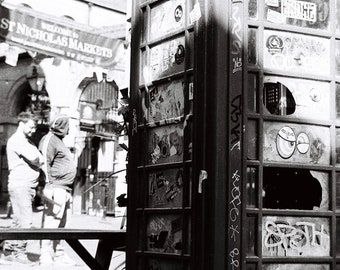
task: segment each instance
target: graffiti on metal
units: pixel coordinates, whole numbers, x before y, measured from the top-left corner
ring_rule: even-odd
[[[263,228],[263,242],[262,251],[264,256],[279,256],[283,257],[292,256],[330,256],[330,244],[329,225],[329,221],[323,218],[295,217],[272,217],[268,216],[263,218],[262,226]]]
[[[243,109],[242,85],[243,64],[243,1],[232,1],[231,8],[231,39],[230,44],[231,58],[229,63],[230,71],[230,97],[228,126],[229,132],[229,140],[228,144],[229,154],[229,159],[228,200],[227,211],[228,225],[228,235],[227,244],[228,242],[227,260],[228,269],[236,270],[241,268],[241,237],[240,233],[241,227],[241,217],[242,199],[241,195],[242,165],[241,151],[242,147],[242,113]]]

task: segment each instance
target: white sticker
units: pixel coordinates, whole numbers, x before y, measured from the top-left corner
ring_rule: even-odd
[[[201,15],[201,11],[199,3],[197,3],[194,5],[194,9],[190,12],[189,16],[190,20],[190,24],[192,24],[199,20],[202,14]]]
[[[267,13],[267,21],[274,22],[272,23],[285,24],[286,22],[286,16],[280,13],[269,9]]]
[[[279,7],[279,1],[277,0],[266,0],[266,2],[267,6],[278,7]]]

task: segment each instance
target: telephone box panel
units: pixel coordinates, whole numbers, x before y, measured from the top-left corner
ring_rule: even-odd
[[[317,37],[281,31],[266,30],[264,31],[263,54],[264,69],[279,72],[279,71],[294,72],[300,74],[329,75],[331,66],[330,63],[330,40],[326,38]]]
[[[149,217],[147,224],[147,250],[155,252],[168,253],[174,253],[181,254],[182,250],[182,236],[183,224],[182,217],[178,215],[155,215]]]
[[[317,0],[300,1],[292,0],[276,0],[272,1],[266,1],[265,6],[265,17],[266,21],[273,23],[297,26],[305,28],[318,29],[324,30],[325,29],[329,29],[330,11],[330,7],[329,0],[325,0],[321,1]]]
[[[263,92],[265,109],[265,113],[273,115],[278,115],[300,119],[307,119],[330,120],[331,116],[330,99],[330,84],[328,83],[309,80],[297,79],[283,77],[267,76],[264,79],[264,85]]]
[[[182,207],[183,201],[183,182],[184,178],[183,169],[169,169],[167,170],[160,170],[153,172],[149,174],[149,201],[148,206],[152,208],[171,208]]]
[[[262,251],[264,256],[286,257],[295,256],[302,256],[306,257],[317,256],[330,256],[330,229],[329,220],[325,218],[301,217],[290,217],[264,216],[262,223]]]
[[[273,161],[289,163],[323,164],[325,165],[330,164],[330,136],[329,129],[324,127],[291,123],[271,122],[264,122],[263,129],[263,135],[264,139],[263,148],[264,161]]]

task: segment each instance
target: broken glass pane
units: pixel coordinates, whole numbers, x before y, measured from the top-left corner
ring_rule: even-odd
[[[313,210],[327,210],[329,206],[328,173],[313,171],[305,169],[268,167],[263,169],[263,208],[282,209]],[[307,189],[309,193],[305,193]]]

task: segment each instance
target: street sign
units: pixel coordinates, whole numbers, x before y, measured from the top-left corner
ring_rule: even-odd
[[[10,7],[0,6],[0,39],[9,44],[14,45],[27,50],[35,51],[40,53],[77,61],[109,69],[114,67],[117,62],[117,52],[123,41],[119,39],[116,39],[100,34],[99,30],[90,26],[80,24],[68,19],[55,17],[34,11],[31,9],[23,7]]]

